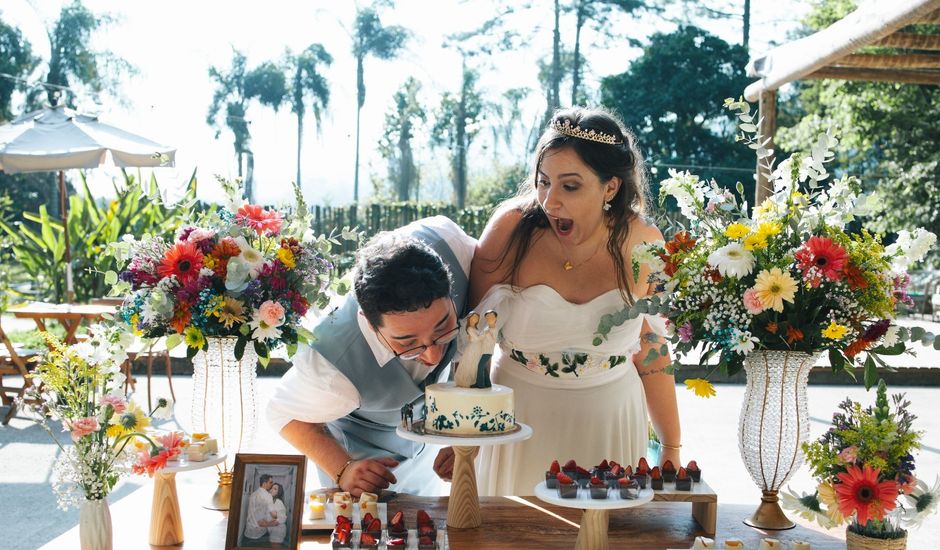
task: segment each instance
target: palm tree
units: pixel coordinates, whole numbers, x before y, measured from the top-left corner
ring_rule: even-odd
[[[358,203],[359,191],[360,126],[361,110],[364,104],[366,91],[364,80],[364,61],[367,56],[372,56],[385,60],[395,57],[404,44],[409,32],[405,28],[398,26],[391,26],[383,27],[377,12],[371,7],[357,9],[352,52],[357,61],[357,106],[356,129],[356,147],[354,181],[354,201]]]
[[[328,106],[330,93],[328,81],[319,71],[318,64],[329,66],[334,59],[321,44],[312,44],[296,56],[288,56],[294,70],[291,88],[292,111],[297,115],[297,147],[296,184],[301,185],[301,160],[303,125],[303,121],[306,110],[305,100],[309,96],[311,101],[310,106],[316,120],[318,133],[321,126],[321,116]]]

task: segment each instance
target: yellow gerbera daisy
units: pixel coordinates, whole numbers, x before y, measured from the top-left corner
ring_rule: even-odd
[[[847,327],[836,323],[833,321],[831,321],[827,328],[822,331],[823,336],[829,339],[836,340],[840,339],[844,337],[848,329]]]
[[[724,235],[732,239],[739,239],[744,236],[751,232],[750,228],[743,224],[739,223],[733,223],[726,228]]]
[[[716,395],[716,391],[712,383],[705,379],[686,379],[685,382],[688,390],[693,391],[696,396],[705,398],[709,398]]]
[[[289,269],[294,269],[296,266],[296,261],[293,252],[288,248],[280,248],[277,252],[277,256],[280,261]]]
[[[230,296],[225,296],[222,309],[218,315],[219,321],[221,323],[227,328],[231,328],[233,324],[245,322],[244,307],[242,302]]]
[[[749,234],[744,240],[743,243],[745,250],[758,250],[766,248],[768,245],[767,238],[759,233]]]
[[[826,513],[834,525],[840,525],[846,521],[839,508],[837,495],[833,486],[829,483],[824,482],[819,484],[817,490],[819,501],[826,505]]]
[[[784,273],[781,269],[776,267],[769,270],[763,270],[758,275],[754,287],[756,294],[762,305],[765,309],[773,309],[778,312],[783,312],[783,301],[793,303],[797,286],[795,281],[788,273]]]
[[[132,401],[128,401],[127,406],[124,412],[120,414],[116,414],[111,417],[107,431],[107,435],[112,438],[116,438],[129,433],[142,431],[150,425],[150,419],[146,412]]]
[[[780,233],[782,229],[781,224],[777,222],[767,222],[765,223],[761,223],[758,228],[757,233],[765,237],[768,237],[776,235]]]

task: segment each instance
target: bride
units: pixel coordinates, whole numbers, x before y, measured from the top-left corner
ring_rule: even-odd
[[[517,444],[481,447],[477,471],[480,495],[530,495],[553,459],[562,463],[572,458],[588,469],[605,458],[634,466],[647,449],[649,418],[663,446],[661,457],[679,465],[680,432],[674,377],[664,371],[671,361],[666,355],[644,365],[649,349],[662,346],[663,319],[644,315],[613,329],[598,347],[592,341],[602,315],[616,312],[651,291],[645,266],[634,281],[630,252],[636,244],[663,239],[659,230],[643,221],[646,186],[643,162],[631,133],[607,111],[572,108],[556,112],[539,140],[533,178],[526,190],[497,209],[479,241],[471,269],[471,301],[476,311],[496,310],[500,342],[493,360],[492,382],[514,388],[516,419],[533,427],[533,438]]]

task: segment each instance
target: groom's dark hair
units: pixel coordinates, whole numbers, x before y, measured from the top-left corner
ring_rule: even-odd
[[[272,476],[268,474],[262,474],[260,477],[259,486],[264,484],[268,481],[272,479]]]
[[[386,231],[373,236],[357,253],[354,280],[354,286],[356,298],[367,320],[375,327],[382,327],[382,314],[415,311],[429,307],[437,299],[451,295],[452,275],[438,254],[423,242],[411,236]]]

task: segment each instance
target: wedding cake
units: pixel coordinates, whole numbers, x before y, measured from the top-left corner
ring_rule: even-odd
[[[472,313],[464,320],[462,353],[458,363],[454,382],[438,383],[425,388],[425,432],[458,435],[481,435],[506,433],[515,429],[513,390],[506,386],[492,385],[489,379],[490,362],[496,342],[497,332],[496,325],[497,315],[495,311],[488,311],[484,314],[485,324],[480,328],[480,314]]]
[[[432,433],[463,435],[476,435],[497,434],[511,431],[515,428],[514,413],[513,389],[498,384],[487,388],[460,387],[454,382],[445,382],[426,387],[425,404],[427,415],[425,422],[425,431]]]

